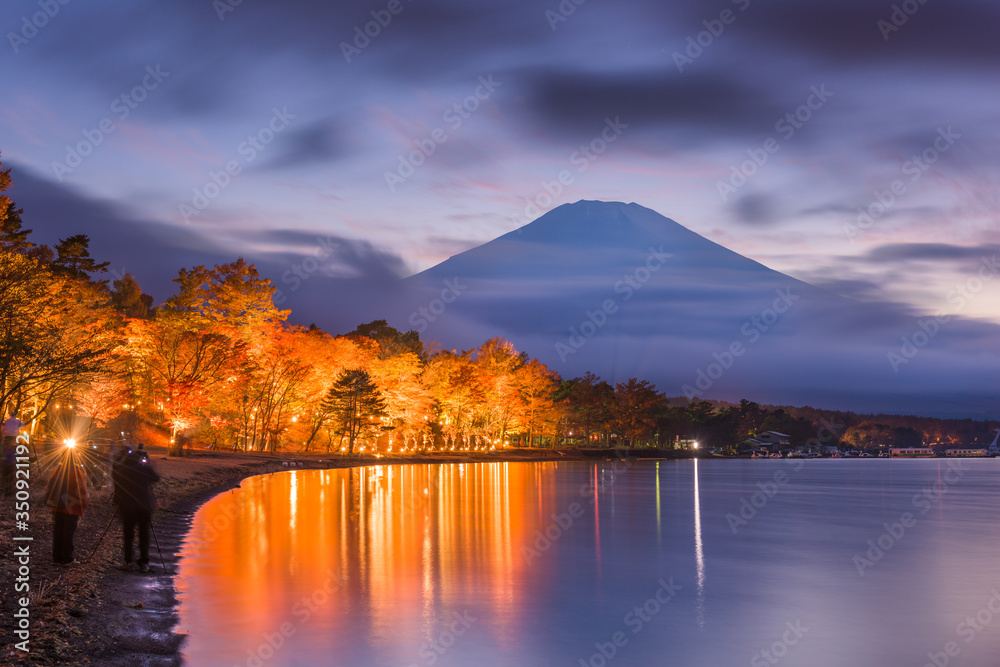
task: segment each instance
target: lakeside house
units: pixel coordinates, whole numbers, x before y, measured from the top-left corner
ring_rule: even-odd
[[[676,450],[691,451],[699,448],[699,443],[696,439],[690,438],[682,438],[678,435],[677,435],[673,444],[673,448]]]
[[[790,435],[774,431],[769,431],[757,435],[751,438],[746,441],[751,447],[776,451],[782,450],[791,446],[791,437]]]
[[[979,449],[963,448],[953,448],[946,450],[946,457],[988,457],[987,450],[983,448]]]
[[[934,457],[935,453],[933,449],[929,447],[892,447],[890,450],[890,457]]]

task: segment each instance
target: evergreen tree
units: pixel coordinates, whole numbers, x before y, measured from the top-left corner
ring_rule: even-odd
[[[386,403],[368,372],[364,370],[354,369],[343,371],[328,391],[321,408],[326,414],[330,414],[340,427],[342,434],[348,438],[349,453],[354,453],[354,446],[359,437],[367,431],[381,429],[381,419],[386,413]]]
[[[28,229],[21,230],[22,222],[20,216],[23,210],[17,208],[12,200],[3,193],[13,186],[9,168],[4,170],[0,164],[0,251],[23,253],[35,245],[26,239],[32,230]]]
[[[54,273],[58,275],[67,275],[87,280],[91,279],[89,274],[105,272],[109,262],[98,263],[90,257],[89,248],[90,238],[85,234],[78,234],[60,240],[55,248],[56,256],[52,263]]]

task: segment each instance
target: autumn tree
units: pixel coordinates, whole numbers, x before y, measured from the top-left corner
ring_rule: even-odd
[[[391,452],[397,440],[405,450],[412,441],[414,448],[418,443],[418,438],[426,430],[429,417],[432,413],[430,395],[422,380],[423,366],[419,357],[411,351],[406,351],[394,356],[374,359],[370,365],[370,373],[386,403],[384,419],[390,427],[388,448]]]
[[[64,394],[99,371],[116,343],[115,320],[105,305],[106,299],[97,286],[72,276],[56,275],[46,266],[20,254],[0,250],[0,410],[13,415],[29,405],[34,418],[43,414],[54,397]]]
[[[268,449],[273,453],[277,450],[279,436],[291,423],[293,407],[297,394],[309,373],[309,362],[297,342],[303,331],[298,328],[286,328],[280,322],[270,321],[262,325],[252,345],[247,347],[243,369],[243,381],[237,391],[241,398],[239,404],[242,409],[244,442],[250,442],[253,450],[258,440],[261,444],[260,449]]]
[[[307,452],[318,436],[330,422],[333,416],[324,400],[330,388],[344,370],[351,368],[364,368],[370,365],[375,353],[371,347],[349,337],[334,337],[316,328],[309,328],[296,338],[303,357],[308,360],[308,374],[300,386],[299,395],[302,414],[303,447]],[[328,439],[327,452],[330,444]]]
[[[220,389],[231,376],[238,355],[244,346],[229,328],[220,325],[211,329],[202,329],[181,313],[162,312],[153,320],[132,319],[126,327],[127,345],[134,372],[142,376],[136,381],[149,388],[148,405],[157,407],[163,414],[174,441],[177,433],[195,426],[202,417],[202,410],[209,402],[212,391]],[[181,454],[179,446],[172,453]]]
[[[411,330],[404,333],[387,324],[386,320],[376,320],[369,323],[359,325],[355,330],[346,335],[349,337],[370,339],[378,344],[378,356],[383,359],[401,355],[408,352],[417,356],[420,360],[424,360],[425,356],[423,344],[420,340],[418,332]]]
[[[558,394],[563,404],[567,422],[567,433],[572,433],[574,438],[582,437],[588,444],[606,442],[611,418],[611,408],[614,401],[614,387],[588,371],[584,376],[563,382]]]
[[[519,412],[518,419],[520,430],[526,434],[527,444],[530,448],[536,445],[536,436],[555,435],[559,416],[556,409],[555,395],[559,385],[558,375],[536,359],[532,359],[515,371],[515,379],[519,400]]]
[[[106,367],[94,374],[91,378],[74,389],[73,396],[79,412],[89,418],[88,435],[91,428],[106,426],[111,419],[121,413],[124,405],[133,401],[133,394],[124,378],[112,368]]]
[[[485,399],[477,412],[476,419],[483,436],[489,440],[503,442],[516,422],[518,393],[515,378],[516,372],[528,362],[527,354],[517,351],[510,341],[497,337],[484,342],[475,352],[475,361],[479,371],[479,379],[486,393]]]
[[[610,426],[619,437],[625,440],[628,446],[633,446],[652,432],[656,424],[657,411],[662,403],[662,397],[649,382],[632,378],[626,382],[615,384],[614,400],[611,407]]]
[[[240,258],[232,263],[217,265],[212,269],[201,266],[180,270],[174,281],[179,287],[178,294],[165,301],[163,310],[186,314],[190,318],[202,325],[220,323],[242,330],[248,330],[268,320],[284,321],[290,312],[279,310],[273,300],[276,290],[269,280],[260,276],[255,266]]]
[[[455,449],[457,441],[464,441],[476,426],[477,416],[485,411],[488,399],[488,391],[482,380],[482,371],[471,357],[471,353],[467,352],[460,354],[443,351],[431,358],[424,376],[426,385],[434,401],[438,415],[436,426],[441,433],[445,449]]]
[[[126,273],[123,277],[114,281],[111,293],[111,302],[116,311],[128,318],[136,318],[147,319],[153,316],[153,297],[143,293],[136,280],[131,275]]]

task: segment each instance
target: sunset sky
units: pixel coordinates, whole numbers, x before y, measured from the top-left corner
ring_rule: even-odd
[[[460,0],[293,2],[183,0],[169,3],[10,0],[0,10],[4,38],[0,145],[4,166],[14,168],[12,196],[42,243],[83,231],[91,235],[94,254],[135,277],[161,301],[178,267],[245,256],[274,280],[317,249],[316,236],[340,245],[320,271],[333,276],[388,277],[416,272],[525,224],[555,206],[583,198],[638,202],[743,255],[793,276],[855,298],[898,301],[918,312],[948,311],[948,292],[974,277],[983,257],[997,254],[1000,201],[1000,42],[996,38],[1000,7],[992,0],[878,2],[855,0],[824,3],[742,0],[708,2]],[[1000,322],[998,281],[987,283],[960,313]],[[891,197],[894,202],[866,228],[857,227],[859,212]],[[731,174],[754,156],[760,164],[746,163],[746,183]]]

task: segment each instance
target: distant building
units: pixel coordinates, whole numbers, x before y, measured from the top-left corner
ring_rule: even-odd
[[[987,457],[987,449],[956,448],[946,450],[946,457]]]
[[[787,448],[791,446],[791,436],[779,432],[769,431],[747,440],[746,443],[752,447],[773,450],[777,451],[783,448]]]
[[[697,440],[688,438],[681,438],[678,434],[675,438],[673,449],[690,451],[699,448],[699,443]]]
[[[791,446],[791,436],[783,433],[773,431],[769,431],[761,434],[756,438],[762,442],[781,447],[787,447]]]
[[[895,457],[935,457],[935,451],[929,447],[894,447],[890,449],[890,456]]]

